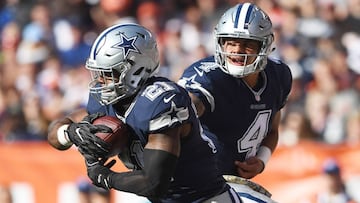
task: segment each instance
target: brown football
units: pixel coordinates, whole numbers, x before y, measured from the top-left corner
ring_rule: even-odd
[[[113,133],[96,133],[96,135],[104,141],[109,144],[110,148],[110,151],[107,157],[111,157],[116,155],[120,153],[127,145],[129,134],[126,124],[116,117],[106,115],[98,118],[92,123],[95,125],[103,125],[107,126],[112,129]]]

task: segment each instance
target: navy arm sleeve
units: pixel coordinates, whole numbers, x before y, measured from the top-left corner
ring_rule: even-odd
[[[112,188],[123,191],[128,192],[147,197],[150,199],[156,199],[160,198],[165,195],[170,184],[172,176],[175,170],[178,157],[170,153],[161,150],[145,149],[144,152],[144,169],[136,171],[120,173],[115,173],[115,172],[110,175],[110,184]]]

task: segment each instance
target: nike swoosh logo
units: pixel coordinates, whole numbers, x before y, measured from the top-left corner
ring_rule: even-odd
[[[177,94],[174,94],[170,96],[171,97],[165,98],[163,99],[165,103],[171,102],[169,101]]]
[[[100,174],[99,173],[97,182],[100,183],[101,183],[101,180],[102,174]]]
[[[204,71],[202,70],[200,70],[196,67],[194,67],[195,71],[199,74],[198,75],[202,77],[204,73]]]
[[[75,131],[78,136],[81,140],[83,143],[84,139],[82,137],[81,133],[80,132],[80,128],[77,128]]]
[[[90,163],[91,162],[86,161],[86,165],[89,167],[91,167],[97,165],[99,162],[98,161]]]

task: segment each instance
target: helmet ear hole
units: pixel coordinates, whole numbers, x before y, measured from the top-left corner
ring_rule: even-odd
[[[133,75],[140,75],[141,73],[144,69],[144,67],[141,67],[135,71]]]
[[[132,78],[129,81],[129,85],[133,86],[134,87],[136,86],[140,86],[144,83],[141,83],[145,80],[142,78],[146,78],[148,77],[144,75],[149,75],[143,71],[146,71],[147,70],[146,68],[142,66],[143,67],[141,67],[137,69],[132,73],[130,78]]]

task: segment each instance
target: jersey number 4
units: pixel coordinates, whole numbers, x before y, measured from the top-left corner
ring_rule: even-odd
[[[268,128],[271,115],[271,110],[265,110],[263,111],[259,111],[254,120],[249,127],[243,136],[237,141],[238,151],[240,153],[246,153],[246,159],[248,158],[256,155],[257,150],[268,131]]]

